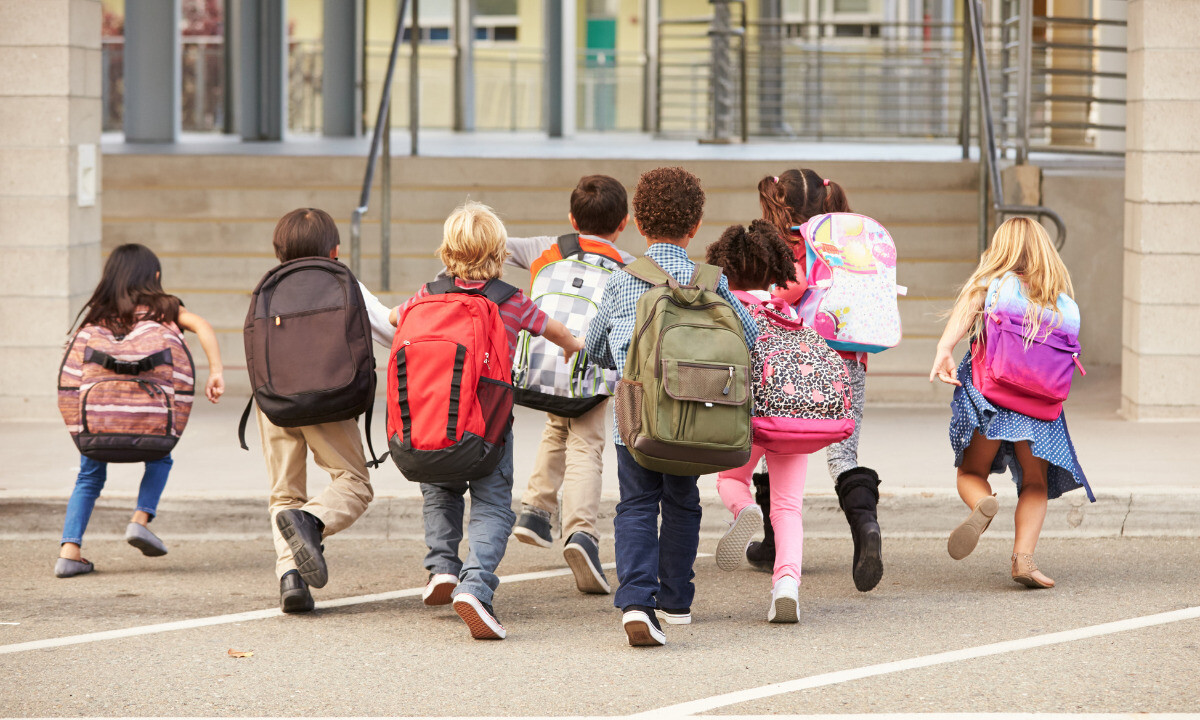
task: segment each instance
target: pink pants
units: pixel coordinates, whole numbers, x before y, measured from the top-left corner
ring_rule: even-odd
[[[773,576],[773,583],[786,575],[791,575],[799,581],[801,572],[803,537],[802,506],[808,459],[808,454],[782,454],[768,453],[757,444],[752,447],[750,462],[741,467],[719,473],[717,483],[718,492],[725,505],[736,516],[744,508],[755,503],[751,488],[753,472],[765,453],[770,479],[770,521],[774,529],[776,541],[776,558]]]

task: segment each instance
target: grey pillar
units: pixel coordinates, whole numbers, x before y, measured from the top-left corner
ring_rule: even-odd
[[[181,130],[180,90],[181,84],[180,5],[178,0],[127,0],[125,11],[125,100],[124,129],[127,142],[177,142]]]
[[[322,128],[324,136],[341,137],[359,137],[362,133],[362,72],[363,0],[326,0],[323,4],[323,66],[322,89]]]
[[[710,142],[729,142],[734,138],[735,106],[737,101],[735,73],[735,68],[731,53],[731,38],[734,33],[732,23],[731,0],[710,0],[713,8],[713,20],[709,33],[711,40],[711,94],[712,100],[711,133]]]
[[[243,140],[279,141],[283,139],[287,124],[287,25],[286,16],[287,0],[237,0],[237,11],[234,20],[233,33],[235,37],[236,92],[237,102],[235,108],[238,128]]]
[[[759,29],[759,80],[758,85],[759,103],[759,132],[765,135],[778,135],[785,134],[786,128],[783,117],[783,98],[784,76],[783,51],[782,0],[760,0],[760,17],[763,22]]]
[[[659,46],[658,37],[661,12],[660,0],[643,0],[644,30],[644,51],[645,59],[643,87],[643,132],[659,132]]]
[[[567,137],[575,131],[576,97],[576,11],[575,2],[568,0],[544,0],[545,39],[546,51],[546,76],[545,89],[547,116],[547,131],[550,137]]]
[[[454,131],[473,131],[475,127],[475,85],[473,56],[475,0],[455,0],[455,40],[456,50],[454,66],[455,79],[454,90]]]

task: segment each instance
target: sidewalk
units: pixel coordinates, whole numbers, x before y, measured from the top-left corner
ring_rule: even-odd
[[[1080,490],[1051,503],[1045,534],[1073,536],[1165,535],[1192,536],[1200,535],[1200,474],[1191,463],[1193,448],[1200,438],[1200,423],[1131,423],[1118,417],[1119,373],[1099,367],[1076,381],[1075,395],[1068,404],[1068,418],[1078,454],[1099,502],[1090,505]],[[248,428],[249,453],[238,448],[235,429],[245,398],[227,397],[217,406],[198,402],[187,431],[174,455],[175,463],[155,528],[177,535],[255,536],[265,534],[266,482],[256,428]],[[944,534],[960,520],[964,509],[954,489],[954,470],[947,438],[948,406],[874,406],[868,401],[860,448],[861,464],[877,469],[882,479],[881,521],[887,534],[920,537]],[[57,422],[0,423],[0,454],[7,462],[0,484],[0,538],[55,536],[78,469],[78,457],[63,426]],[[420,536],[420,486],[405,480],[389,461],[372,475],[377,498],[368,514],[350,532],[363,536]],[[846,534],[822,452],[812,457],[806,493],[806,534]],[[98,506],[89,537],[121,531],[140,478],[141,465],[111,465],[107,488]],[[518,503],[531,471],[543,423],[542,415],[518,407],[515,425],[514,503]],[[705,509],[705,533],[721,533],[726,517],[716,493],[713,475],[700,479]],[[614,451],[610,444],[604,453],[603,525],[611,529],[611,517],[618,495]],[[992,478],[1003,505],[994,530],[1010,533],[1015,495],[1008,477]],[[382,405],[379,401],[373,435],[377,451],[386,450]],[[328,476],[310,462],[311,492],[325,486]]]

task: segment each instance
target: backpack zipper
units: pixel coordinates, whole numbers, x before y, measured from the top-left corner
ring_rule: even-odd
[[[735,368],[732,366],[728,366],[728,379],[726,384],[722,392],[723,395],[729,395],[732,385],[734,377],[734,372]]]

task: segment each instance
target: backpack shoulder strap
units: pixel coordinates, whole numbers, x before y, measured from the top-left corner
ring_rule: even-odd
[[[518,292],[518,288],[502,281],[497,278],[493,278],[486,283],[481,290],[483,295],[497,305],[501,305]]]
[[[562,258],[566,258],[582,254],[582,247],[580,242],[578,233],[570,233],[559,236],[556,241]]]
[[[693,273],[690,285],[699,287],[704,290],[711,292],[716,291],[723,273],[720,267],[704,263],[695,263],[695,267]]]
[[[643,256],[622,268],[625,272],[638,279],[655,286],[665,285],[672,288],[678,287],[678,282],[651,258],[647,256]]]
[[[433,295],[450,293],[459,289],[452,278],[446,276],[442,276],[431,282],[426,284],[426,288],[429,294]]]

